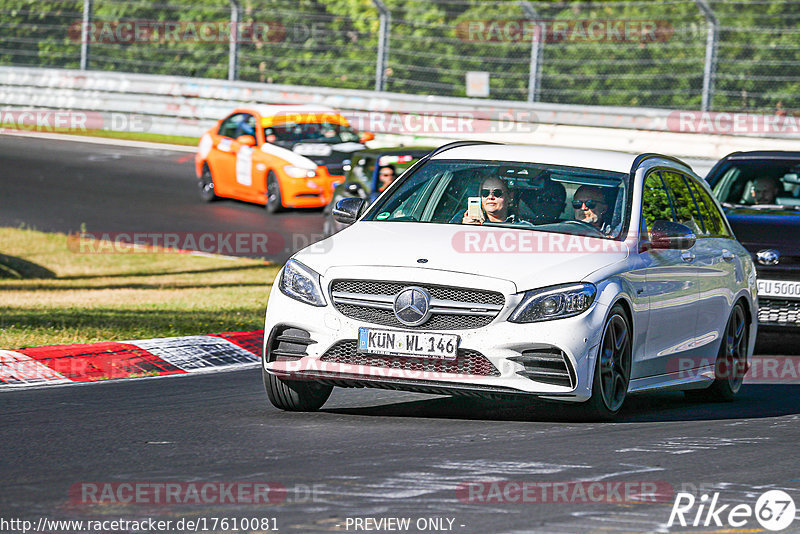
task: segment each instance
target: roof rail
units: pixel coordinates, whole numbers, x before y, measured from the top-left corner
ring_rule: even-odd
[[[463,146],[478,145],[498,145],[503,143],[489,142],[491,141],[466,140],[452,142],[444,145],[443,145],[432,151],[428,155],[429,158],[444,151]]]
[[[631,172],[634,172],[644,160],[655,158],[664,159],[672,161],[682,165],[686,167],[691,170],[693,168],[683,161],[675,157],[656,153],[644,153],[637,156],[633,162],[631,169]]]

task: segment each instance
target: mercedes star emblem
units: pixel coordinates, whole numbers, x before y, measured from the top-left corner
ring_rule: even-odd
[[[423,288],[412,286],[404,289],[396,295],[393,307],[394,313],[398,320],[403,324],[407,326],[417,326],[427,321],[430,316],[430,294]]]
[[[758,263],[768,266],[777,265],[780,259],[780,254],[777,250],[773,249],[765,249],[757,252],[756,254]]]

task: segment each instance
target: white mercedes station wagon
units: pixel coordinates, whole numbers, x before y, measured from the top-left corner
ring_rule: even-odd
[[[731,401],[741,387],[755,341],[757,324],[756,275],[750,255],[735,239],[717,201],[689,166],[671,157],[654,154],[632,155],[602,151],[459,142],[438,148],[409,169],[367,208],[362,198],[340,199],[333,214],[339,222],[349,224],[342,232],[296,253],[279,273],[266,311],[263,374],[269,400],[279,409],[299,411],[319,410],[335,387],[373,387],[441,394],[483,395],[497,398],[511,394],[583,404],[592,417],[607,418],[618,412],[629,393],[677,388],[694,397]]]

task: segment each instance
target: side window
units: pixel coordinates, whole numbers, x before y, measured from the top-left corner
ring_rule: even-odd
[[[696,234],[701,235],[706,233],[698,207],[690,190],[683,176],[674,172],[666,171],[661,174],[671,198],[676,216],[675,222],[685,225],[693,230]]]
[[[652,228],[653,222],[657,220],[662,220],[671,221],[674,219],[667,192],[659,172],[654,172],[646,177],[643,188],[642,213],[647,229]]]
[[[725,224],[724,216],[714,203],[711,197],[702,186],[692,179],[688,180],[698,205],[707,231],[710,235],[717,237],[731,237]]]
[[[239,113],[232,115],[223,121],[218,131],[219,135],[235,139],[241,135],[251,135],[255,136],[255,117],[252,115],[244,113]]]

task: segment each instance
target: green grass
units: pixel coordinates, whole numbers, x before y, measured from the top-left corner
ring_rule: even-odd
[[[74,252],[67,246],[67,235],[50,234],[28,229],[0,228],[0,350],[42,345],[84,343],[262,329],[267,298],[279,266],[252,259],[231,259],[149,251],[124,254],[90,254]]]
[[[161,143],[191,146],[197,146],[200,137],[180,136],[148,133],[142,132],[131,132],[90,129],[48,128],[44,133],[54,133],[81,136],[96,137]],[[4,124],[0,124],[0,129],[7,129],[12,133],[15,131],[24,132],[33,131],[18,128],[16,125]]]

